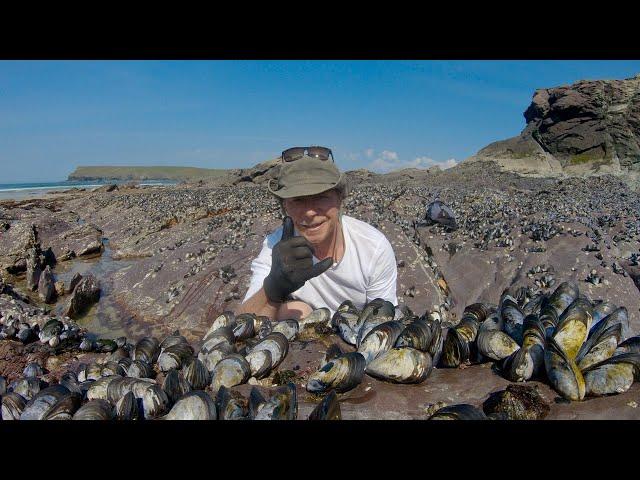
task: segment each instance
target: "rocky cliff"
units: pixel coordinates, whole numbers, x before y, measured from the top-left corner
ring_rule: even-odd
[[[524,113],[527,125],[520,135],[506,140],[495,142],[482,149],[467,161],[482,160],[496,161],[505,169],[519,173],[537,175],[610,173],[640,175],[640,74],[632,78],[621,80],[583,80],[571,85],[536,90],[531,103]]]

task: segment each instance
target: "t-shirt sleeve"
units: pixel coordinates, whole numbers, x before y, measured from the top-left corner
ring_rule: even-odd
[[[396,293],[397,275],[397,264],[394,252],[390,243],[385,239],[374,256],[374,265],[367,291],[367,303],[375,298],[381,298],[389,301],[395,305],[398,304]]]
[[[269,237],[266,237],[263,243],[263,247],[259,255],[251,262],[251,270],[252,274],[248,290],[243,300],[243,303],[251,297],[262,288],[264,280],[271,270],[272,256],[272,245]]]

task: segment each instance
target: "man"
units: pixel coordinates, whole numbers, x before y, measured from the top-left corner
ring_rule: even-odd
[[[370,225],[341,213],[342,204],[347,194],[346,178],[336,167],[331,150],[324,147],[294,147],[283,152],[280,174],[276,184],[269,183],[268,190],[280,200],[285,216],[282,226],[265,238],[260,255],[251,263],[252,276],[249,288],[236,314],[249,312],[279,320],[290,318],[302,319],[313,310],[322,307],[330,308],[332,315],[344,300],[351,300],[358,309],[375,298],[383,298],[397,305],[396,291],[397,267],[393,250],[385,235]]]

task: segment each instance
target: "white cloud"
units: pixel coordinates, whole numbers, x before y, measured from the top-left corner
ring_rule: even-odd
[[[386,173],[391,171],[409,168],[413,168],[426,169],[431,167],[438,166],[442,169],[446,169],[454,166],[458,163],[454,158],[443,161],[437,161],[427,156],[417,157],[412,160],[401,160],[396,152],[384,150],[367,166],[368,169],[379,173]],[[372,151],[372,158],[374,150],[370,149],[366,152]]]
[[[368,158],[372,158],[374,153],[374,149],[370,148],[365,150],[365,154]]]

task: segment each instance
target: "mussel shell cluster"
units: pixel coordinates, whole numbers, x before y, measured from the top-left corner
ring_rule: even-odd
[[[480,323],[475,341],[479,361],[486,359],[496,361],[498,369],[508,380],[522,382],[545,375],[552,387],[563,397],[569,400],[578,401],[588,396],[608,395],[627,391],[639,373],[638,355],[640,340],[636,337],[627,338],[629,331],[629,320],[626,308],[617,306],[607,301],[593,302],[580,292],[576,282],[563,282],[550,294],[538,294],[530,298],[518,294],[522,291],[511,287],[503,292],[497,310],[488,316]],[[445,365],[453,357],[457,360],[457,352],[465,350],[461,340],[469,338],[462,331],[447,337],[443,359]]]

